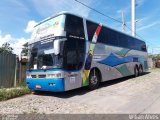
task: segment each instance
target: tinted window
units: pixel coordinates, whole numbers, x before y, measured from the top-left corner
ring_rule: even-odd
[[[71,15],[66,15],[65,32],[66,31],[67,32],[67,36],[71,35],[74,36],[79,37],[83,37],[84,39],[84,30],[83,23],[83,19],[79,17]]]
[[[143,42],[141,46],[141,50],[146,52],[147,50],[145,42]]]
[[[108,28],[109,29],[107,33],[108,43],[109,45],[118,46],[118,36],[117,32]]]
[[[103,26],[100,32],[97,42],[106,44],[115,46],[122,47],[126,48],[131,49],[142,51],[146,51],[146,47],[145,42],[139,40],[130,36],[124,34],[111,29]],[[98,27],[98,24],[92,23],[94,22],[87,21],[87,29],[89,40],[90,41],[91,41],[95,32],[97,27]]]
[[[107,44],[108,38],[107,40],[108,34],[108,30],[104,27],[102,27],[102,28],[99,35],[98,40],[99,43],[103,43]]]
[[[98,24],[91,22],[87,20],[86,22],[87,26],[87,30],[88,36],[89,41],[92,41],[93,36],[98,26]]]
[[[134,40],[130,37],[128,37],[128,48],[130,49],[134,49]]]
[[[73,38],[69,38],[65,43],[65,47],[64,56],[65,54],[64,63],[64,68],[68,70],[77,70],[81,69],[84,63],[85,53],[85,40],[80,40]]]
[[[85,56],[85,43],[84,36],[85,38],[84,34],[83,19],[79,17],[72,15],[67,14],[66,17],[65,29],[67,33],[67,41],[65,41],[64,46],[65,51],[64,52],[64,62],[63,64],[65,69],[70,70],[78,70],[82,68]]]
[[[119,45],[120,47],[129,48],[129,37],[124,35],[120,33],[119,34]]]
[[[131,49],[142,51],[146,51],[146,45],[144,41],[139,40],[135,38],[133,38],[129,36],[128,37],[128,48]]]
[[[142,51],[146,51],[146,47],[145,42],[141,41],[137,39],[135,39],[135,49],[138,50]]]

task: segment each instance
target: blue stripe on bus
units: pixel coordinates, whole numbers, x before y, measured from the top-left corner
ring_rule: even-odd
[[[33,90],[46,91],[51,91],[55,92],[53,91],[58,92],[65,91],[64,82],[64,78],[53,78],[55,79],[51,78],[47,79],[49,78],[37,78],[39,79],[34,78],[30,78],[28,79],[27,77],[26,81],[28,88]],[[36,88],[36,86],[40,86],[42,88]]]
[[[99,63],[111,66],[112,67],[122,64],[130,62],[138,62],[138,58],[139,57],[129,56],[120,58],[112,53],[109,55],[109,56],[101,61],[99,61]],[[134,61],[135,57],[137,60],[137,61]]]

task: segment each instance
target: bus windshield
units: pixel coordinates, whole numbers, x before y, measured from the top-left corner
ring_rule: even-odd
[[[58,15],[58,16],[51,18],[42,22],[36,26],[35,27],[32,33],[32,35],[29,48],[30,55],[29,64],[29,69],[44,69],[57,68],[61,68],[63,59],[62,57],[62,53],[60,53],[63,48],[62,45],[63,45],[64,41],[63,41],[65,37],[63,33],[64,29],[65,19],[65,15]],[[61,46],[62,48],[60,48]]]
[[[29,69],[45,69],[58,68],[62,68],[63,64],[63,51],[62,53],[63,49],[64,41],[61,41],[60,44],[60,53],[56,54],[55,55],[54,42],[52,41],[47,43],[43,43],[42,45],[42,41],[35,43],[31,45],[30,46],[30,54],[29,65]]]

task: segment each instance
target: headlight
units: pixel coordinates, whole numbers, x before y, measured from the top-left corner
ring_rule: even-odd
[[[62,73],[57,73],[53,74],[47,74],[47,76],[45,77],[50,78],[62,78],[63,77]]]
[[[54,74],[49,74],[45,77],[50,78],[54,78],[55,77]]]
[[[27,73],[26,78],[32,78],[30,74],[28,74]]]

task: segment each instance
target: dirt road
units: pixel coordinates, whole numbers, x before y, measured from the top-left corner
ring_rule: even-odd
[[[44,92],[37,95],[33,94],[27,95],[17,98],[6,101],[0,102],[0,114],[10,114],[33,113],[136,113],[134,114],[141,113],[160,113],[160,69],[151,70],[144,75],[136,78],[131,77],[115,80],[109,81],[101,84],[99,89],[90,92],[87,88],[82,88],[75,90],[62,93],[54,93]]]

